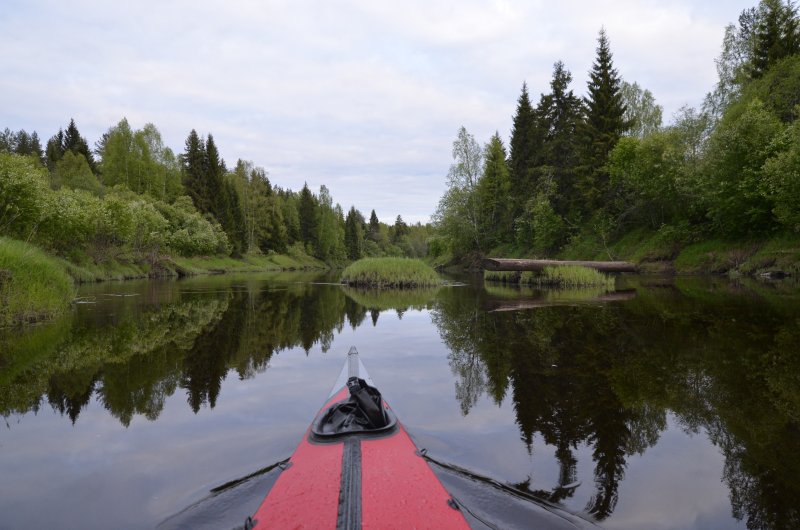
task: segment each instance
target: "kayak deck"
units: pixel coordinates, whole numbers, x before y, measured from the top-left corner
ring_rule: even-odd
[[[330,439],[322,439],[309,428],[284,470],[246,527],[257,529],[316,528],[356,529],[361,528],[470,528],[457,504],[440,482],[401,424],[397,422],[391,429],[378,432],[349,433]],[[347,362],[328,399],[317,416],[316,423],[332,407],[346,400],[352,392],[347,385],[358,377],[374,387],[354,347],[350,349]],[[389,405],[380,397],[381,405],[390,413]]]

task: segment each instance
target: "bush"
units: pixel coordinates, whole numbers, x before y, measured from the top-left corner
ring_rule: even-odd
[[[0,152],[0,232],[19,238],[28,238],[42,220],[48,211],[48,203],[52,193],[49,189],[47,171],[33,158],[26,157]]]

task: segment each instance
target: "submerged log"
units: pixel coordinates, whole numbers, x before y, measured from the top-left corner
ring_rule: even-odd
[[[484,258],[482,263],[484,268],[491,271],[540,271],[546,267],[561,266],[581,266],[591,268],[603,272],[638,272],[638,267],[634,264],[629,262],[615,261],[569,261],[547,260],[514,259],[492,258]]]

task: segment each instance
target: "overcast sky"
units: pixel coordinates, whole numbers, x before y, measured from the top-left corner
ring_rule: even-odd
[[[682,105],[698,106],[717,78],[713,60],[719,53],[724,27],[757,0],[647,0],[477,1],[437,2],[433,0],[374,1],[210,1],[0,0],[0,34],[3,40],[0,68],[0,128],[36,130],[44,142],[72,118],[92,146],[102,133],[126,116],[134,129],[154,122],[173,151],[181,152],[190,129],[212,134],[229,167],[241,157],[267,169],[272,183],[299,191],[305,181],[316,192],[323,183],[345,210],[353,204],[368,216],[373,207],[381,220],[391,222],[400,213],[406,221],[427,221],[444,189],[454,137],[462,124],[483,144],[497,129],[506,143],[522,82],[527,81],[534,102],[548,88],[554,62],[561,59],[572,73],[575,93],[583,96],[601,25],[607,29],[616,67],[623,78],[651,90],[669,118]]]

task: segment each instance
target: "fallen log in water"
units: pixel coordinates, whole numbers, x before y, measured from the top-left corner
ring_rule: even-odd
[[[638,266],[630,262],[614,261],[570,261],[548,260],[515,259],[493,258],[484,258],[482,262],[484,268],[491,271],[538,271],[542,270],[546,267],[561,266],[581,266],[591,268],[603,272],[638,272]]]

